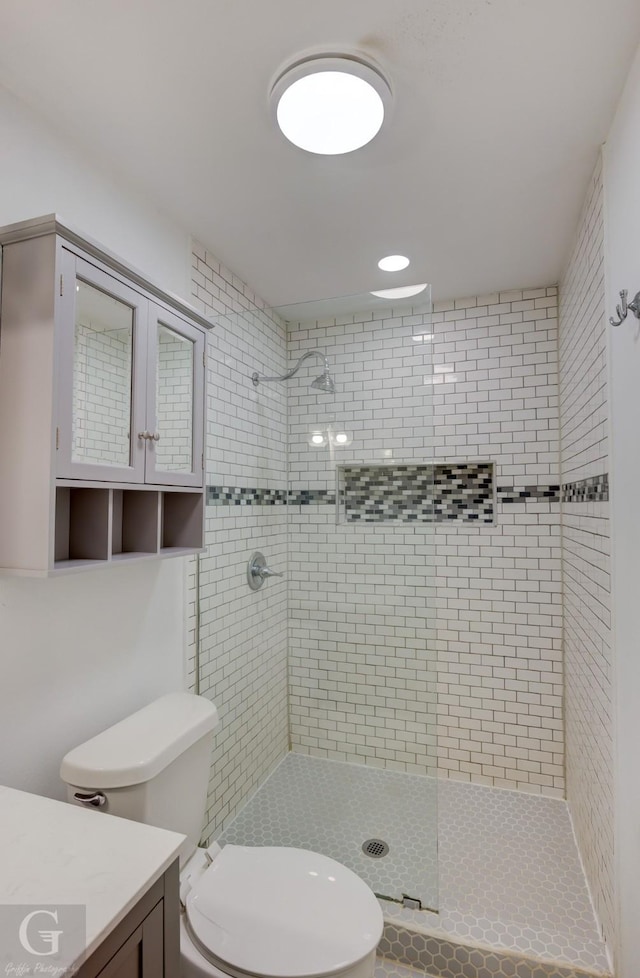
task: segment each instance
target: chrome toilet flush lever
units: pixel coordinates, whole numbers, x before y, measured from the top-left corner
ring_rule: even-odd
[[[617,320],[612,317],[608,318],[611,326],[616,327],[620,326],[622,322],[626,319],[629,310],[640,320],[640,291],[638,291],[631,302],[627,302],[628,290],[621,290],[620,295],[621,303],[616,306]]]
[[[267,578],[272,577],[284,577],[283,573],[277,572],[272,570],[267,566],[265,556],[260,552],[254,552],[249,561],[247,571],[247,579],[250,587],[254,590],[260,589]]]
[[[79,792],[74,793],[74,797],[77,801],[86,806],[97,807],[103,807],[106,803],[107,800],[105,796],[102,792],[87,792],[89,793]]]

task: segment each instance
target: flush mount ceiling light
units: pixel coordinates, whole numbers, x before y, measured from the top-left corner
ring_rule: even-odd
[[[354,55],[313,55],[296,62],[279,75],[272,88],[270,96],[273,113],[280,129],[288,140],[303,150],[320,155],[337,155],[351,152],[369,143],[380,130],[391,102],[391,90],[382,73],[371,64]]]
[[[404,298],[414,296],[424,291],[427,287],[427,283],[410,286],[400,287],[370,292],[373,296],[387,299]]]
[[[410,263],[410,259],[405,256],[399,255],[390,255],[380,259],[378,262],[378,266],[381,270],[388,271],[399,271],[405,269]]]

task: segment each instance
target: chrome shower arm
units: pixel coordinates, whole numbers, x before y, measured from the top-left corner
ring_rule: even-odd
[[[307,352],[301,356],[296,365],[282,376],[264,376],[255,371],[252,377],[252,381],[255,387],[261,382],[273,382],[286,381],[295,375],[304,361],[311,357],[317,357],[322,361],[325,371],[329,371],[329,364],[326,356],[319,350],[313,350]]]

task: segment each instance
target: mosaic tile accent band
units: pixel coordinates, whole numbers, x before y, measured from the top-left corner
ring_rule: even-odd
[[[481,523],[492,523],[494,518],[493,463],[467,463],[467,464],[355,466],[345,466],[341,468],[344,490],[344,514],[347,522],[401,521],[406,522],[438,522],[457,520]]]
[[[308,490],[289,490],[288,495],[288,504],[296,506],[314,504],[320,504],[335,505],[336,501],[336,495],[334,491],[322,489]]]
[[[298,505],[320,504],[335,505],[337,495],[333,491],[321,489],[315,490],[301,490],[267,489],[254,487],[246,488],[215,486],[209,485],[207,489],[207,505],[223,506],[228,505]]]
[[[499,486],[497,489],[497,497],[499,502],[503,504],[513,504],[526,502],[529,500],[536,500],[552,502],[560,502],[560,485],[531,485],[529,486]]]
[[[596,501],[609,501],[609,493],[608,472],[601,475],[576,481],[571,483],[565,483],[562,487],[562,501],[566,503],[578,503]]]
[[[438,522],[457,520],[480,523],[492,523],[494,519],[493,463],[463,463],[458,465],[346,466],[342,469],[344,482],[342,500],[347,522],[380,522],[390,520],[408,522]],[[207,505],[287,505],[301,506],[315,504],[336,505],[336,493],[326,489],[283,489],[219,486],[209,485],[207,489]],[[514,504],[538,501],[574,503],[609,500],[608,473],[599,476],[561,485],[498,486],[496,490],[497,501],[502,504]]]
[[[287,501],[287,494],[285,489],[253,488],[239,488],[220,486],[207,486],[206,501],[207,505],[285,505]]]

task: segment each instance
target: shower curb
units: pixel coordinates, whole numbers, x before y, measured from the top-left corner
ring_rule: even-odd
[[[613,978],[610,971],[594,970],[565,963],[545,961],[521,951],[473,946],[440,936],[422,933],[385,921],[383,935],[377,950],[378,955],[383,959],[425,972],[431,978]]]

